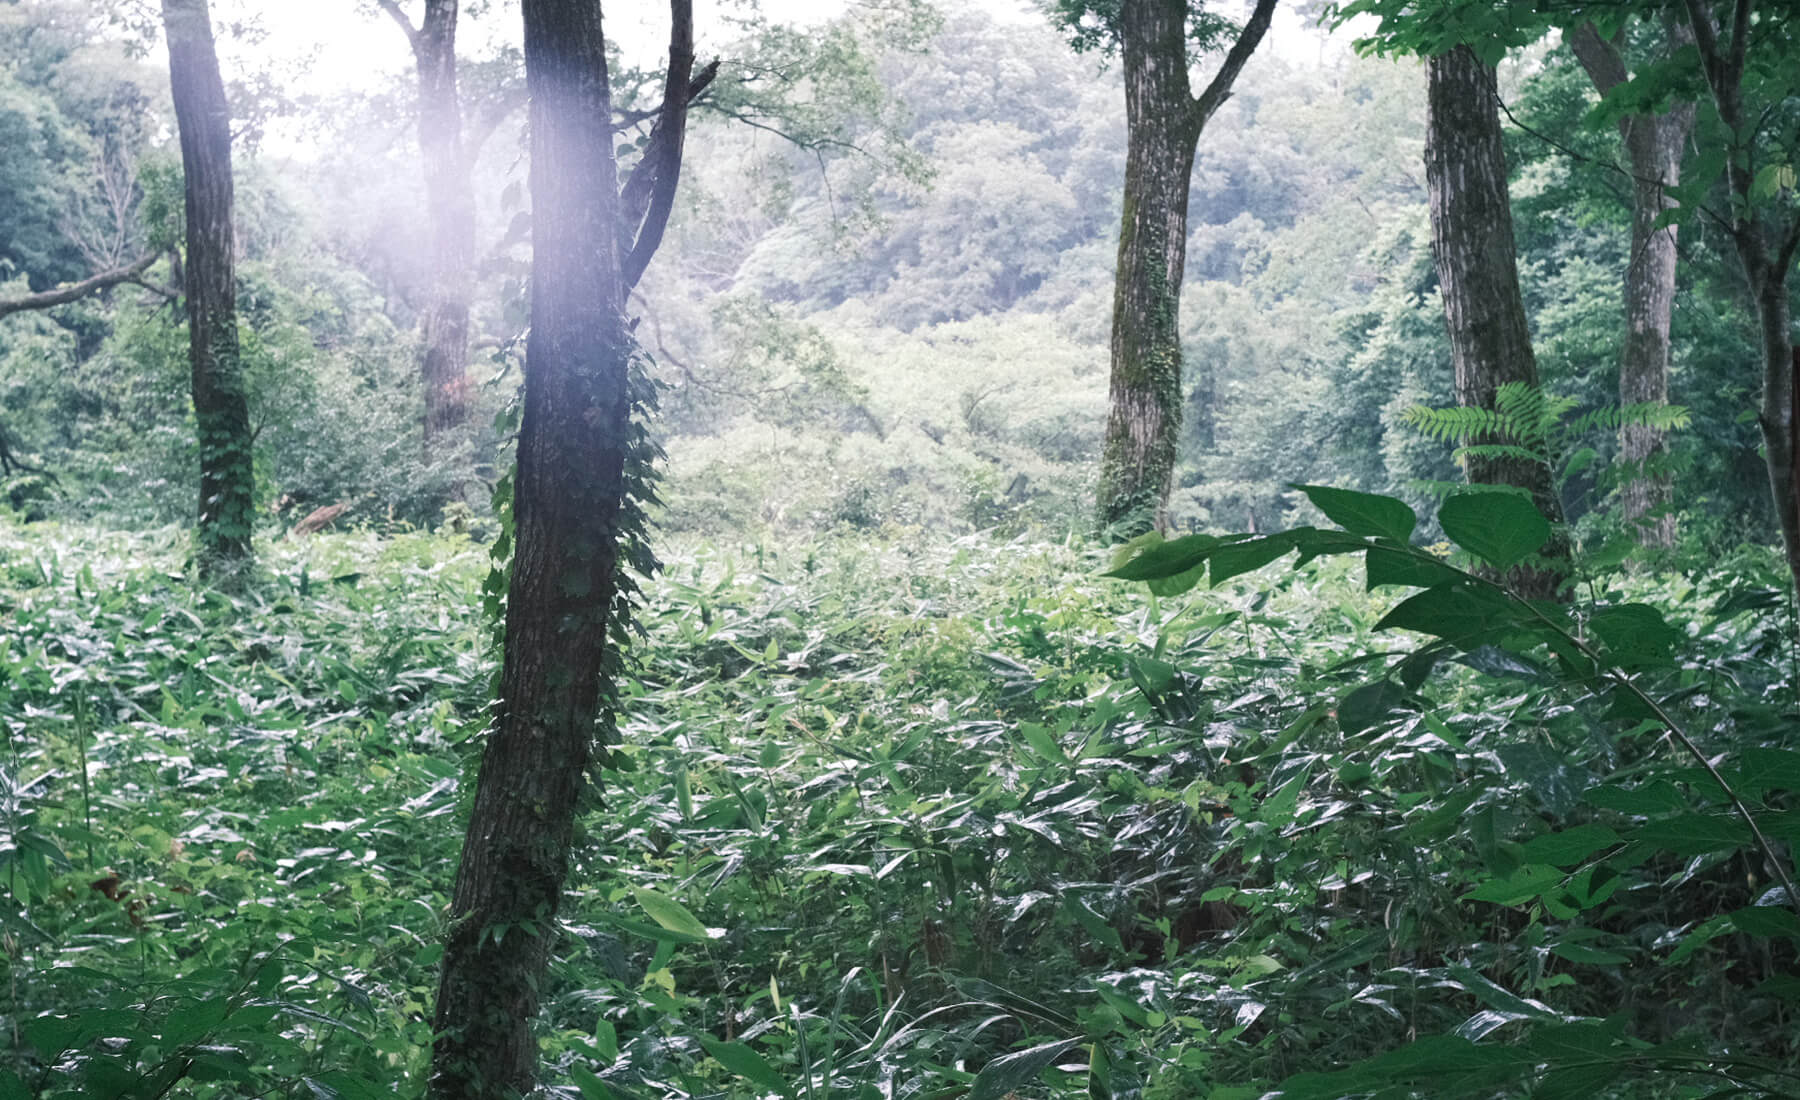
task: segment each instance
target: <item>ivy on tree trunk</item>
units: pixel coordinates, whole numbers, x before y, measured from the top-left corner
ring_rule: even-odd
[[[601,8],[597,0],[523,0],[524,44],[530,100],[533,286],[513,511],[515,549],[508,592],[500,695],[485,746],[452,901],[435,1016],[431,1100],[494,1100],[531,1092],[538,1050],[532,1031],[551,949],[581,793],[587,786],[594,741],[611,704],[606,689],[620,637],[621,554],[643,568],[637,495],[647,467],[646,444],[632,414],[638,398],[631,373],[635,347],[625,310],[634,270],[660,237],[678,176],[692,62],[689,0],[671,0],[670,63],[659,132],[636,169],[656,172],[646,220],[634,235],[624,231]]]
[[[1269,28],[1276,0],[1259,0],[1210,85],[1195,98],[1188,80],[1190,7],[1187,0],[1123,0],[1103,13],[1123,58],[1127,109],[1128,149],[1115,283],[1108,420],[1102,450],[1097,509],[1099,525],[1129,535],[1165,525],[1183,406],[1179,302],[1184,270],[1190,178],[1198,140],[1208,120],[1226,99],[1237,76]]]
[[[196,415],[200,469],[198,515],[199,557],[203,571],[228,567],[250,557],[254,490],[251,431],[241,364],[235,300],[235,254],[230,119],[205,0],[163,0],[162,9],[184,174],[186,251],[184,288],[189,326],[192,396]]]
[[[1435,258],[1453,358],[1457,402],[1465,406],[1494,408],[1498,388],[1510,382],[1538,387],[1539,379],[1518,278],[1494,70],[1465,45],[1428,59],[1428,117],[1425,162]],[[1539,510],[1555,524],[1563,517],[1548,465],[1536,460],[1475,454],[1465,459],[1469,482],[1516,486],[1530,493]],[[1512,587],[1527,598],[1552,598],[1564,573],[1553,565],[1548,568],[1518,568],[1508,578]],[[1554,538],[1541,552],[1551,559],[1567,556],[1566,541]]]

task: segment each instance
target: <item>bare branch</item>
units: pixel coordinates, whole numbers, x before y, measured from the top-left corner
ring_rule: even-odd
[[[620,192],[624,224],[635,234],[621,265],[625,287],[636,286],[662,240],[673,205],[681,167],[689,104],[716,76],[718,65],[715,60],[695,80],[693,70],[692,0],[670,0],[671,22],[669,60],[660,115],[642,159]]]
[[[395,0],[377,0],[379,7],[389,15],[399,26],[405,34],[410,45],[416,46],[419,32],[414,26],[404,11]]]
[[[157,255],[151,254],[142,257],[129,266],[100,273],[80,282],[64,285],[51,290],[14,299],[0,300],[0,317],[23,311],[43,309],[74,302],[88,295],[121,283],[133,281],[154,263]]]
[[[1269,28],[1277,0],[1257,0],[1254,10],[1210,83],[1194,102],[1197,122],[1203,125],[1230,96],[1232,85]]]

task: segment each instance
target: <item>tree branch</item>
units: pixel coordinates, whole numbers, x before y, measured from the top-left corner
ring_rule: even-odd
[[[628,289],[637,284],[662,240],[673,205],[681,165],[689,104],[716,77],[718,62],[713,62],[695,79],[693,72],[692,0],[670,0],[671,26],[669,56],[661,113],[642,159],[621,191],[621,205],[627,232],[635,231],[635,237],[622,261],[623,282]]]
[[[0,301],[0,317],[23,311],[44,309],[73,302],[93,293],[124,282],[133,281],[154,263],[157,255],[151,254],[140,258],[131,265],[98,274],[80,282],[64,285],[48,291]]]
[[[390,16],[404,32],[410,45],[416,48],[419,32],[414,26],[404,11],[395,0],[377,0],[378,6]]]
[[[1203,125],[1230,96],[1232,85],[1269,28],[1277,0],[1257,0],[1255,8],[1213,79],[1195,101],[1195,111],[1198,122]]]
[[[1569,34],[1567,40],[1572,52],[1588,75],[1597,92],[1603,97],[1628,80],[1629,75],[1620,52],[1614,44],[1603,39],[1592,22],[1584,22]]]

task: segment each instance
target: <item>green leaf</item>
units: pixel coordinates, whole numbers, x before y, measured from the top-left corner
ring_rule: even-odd
[[[1695,856],[1714,851],[1734,849],[1748,844],[1752,838],[1747,825],[1737,817],[1688,813],[1653,821],[1639,828],[1633,835],[1633,839],[1647,843],[1685,857]]]
[[[1353,689],[1341,699],[1337,709],[1339,727],[1347,735],[1355,735],[1378,725],[1405,703],[1408,693],[1402,686],[1385,679]]]
[[[1504,879],[1492,880],[1464,895],[1465,899],[1491,902],[1509,906],[1520,905],[1535,898],[1545,891],[1560,885],[1565,877],[1564,872],[1552,866],[1528,864],[1520,867]]]
[[[1220,547],[1210,555],[1210,584],[1215,587],[1233,577],[1254,571],[1292,551],[1295,544],[1283,534],[1250,540]]]
[[[1008,1094],[1034,1083],[1042,1072],[1080,1044],[1081,1039],[1068,1039],[1043,1044],[996,1058],[987,1064],[976,1076],[970,1087],[966,1100],[1000,1100]]]
[[[1196,534],[1167,541],[1150,540],[1126,561],[1118,564],[1103,576],[1125,580],[1151,580],[1172,577],[1184,573],[1204,563],[1212,550],[1228,541],[1217,536]]]
[[[1367,551],[1365,562],[1368,589],[1389,585],[1426,588],[1460,579],[1460,574],[1451,567],[1435,560],[1426,551],[1414,549],[1402,550],[1385,547],[1372,547]]]
[[[1630,962],[1629,956],[1580,944],[1570,943],[1557,943],[1550,951],[1558,957],[1577,964],[1598,965],[1623,965]]]
[[[1416,594],[1396,606],[1374,625],[1376,630],[1403,629],[1434,635],[1465,649],[1494,642],[1521,622],[1521,613],[1505,595],[1488,586],[1458,582],[1436,586]]]
[[[1731,923],[1742,933],[1762,938],[1773,938],[1783,936],[1800,938],[1800,918],[1790,909],[1784,906],[1753,906],[1737,910],[1730,914]]]
[[[742,1042],[716,1040],[702,1033],[698,1038],[707,1054],[738,1076],[755,1084],[791,1097],[794,1093],[789,1083],[756,1051]]]
[[[578,1064],[570,1065],[569,1072],[584,1100],[616,1100],[616,1094],[593,1072]]]
[[[1439,522],[1448,537],[1458,545],[1495,568],[1504,569],[1516,564],[1543,546],[1551,537],[1551,527],[1528,498],[1512,492],[1472,489],[1451,496],[1440,508]]]
[[[1751,748],[1742,752],[1739,767],[1742,787],[1747,791],[1766,791],[1775,790],[1800,791],[1800,754],[1790,750]]]
[[[1633,603],[1603,608],[1593,613],[1589,621],[1590,629],[1605,647],[1608,656],[1621,668],[1638,668],[1666,664],[1671,653],[1683,639],[1683,634],[1667,623],[1657,609],[1645,604]]]
[[[636,899],[647,915],[663,929],[692,941],[696,940],[703,941],[713,938],[709,931],[693,914],[676,900],[639,886],[633,892]]]
[[[1390,538],[1402,543],[1409,542],[1417,523],[1417,517],[1412,508],[1402,501],[1391,497],[1316,485],[1294,485],[1329,519],[1347,532],[1361,536]]]
[[[1525,782],[1544,807],[1559,817],[1571,812],[1592,780],[1592,774],[1579,765],[1572,764],[1558,751],[1543,745],[1527,743],[1500,746],[1495,751],[1509,777]]]
[[[1619,839],[1612,829],[1597,824],[1583,824],[1569,829],[1537,836],[1523,845],[1522,857],[1525,862],[1568,867],[1581,862],[1594,852],[1618,843]]]

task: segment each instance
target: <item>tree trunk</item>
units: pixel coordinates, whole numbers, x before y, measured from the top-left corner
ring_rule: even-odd
[[[200,478],[198,517],[199,557],[203,571],[237,564],[250,556],[253,513],[252,439],[241,367],[235,305],[235,248],[229,115],[205,0],[163,0],[162,6],[185,179],[186,260],[184,286],[189,324],[192,395],[197,420]]]
[[[1128,141],[1122,220],[1118,247],[1111,346],[1110,409],[1101,458],[1097,516],[1101,527],[1129,537],[1154,527],[1164,529],[1182,415],[1182,357],[1179,326],[1179,299],[1184,273],[1189,185],[1198,138],[1269,26],[1275,0],[1260,0],[1211,84],[1199,98],[1190,95],[1186,0],[1123,0],[1118,15],[1119,43],[1124,63]]]
[[[1696,116],[1693,103],[1678,103],[1662,114],[1629,115],[1618,122],[1633,184],[1631,258],[1623,281],[1627,331],[1620,362],[1619,397],[1621,406],[1668,403],[1671,323],[1677,263],[1677,225],[1656,226],[1663,214],[1676,205],[1668,191],[1679,183],[1682,155]],[[1629,424],[1621,430],[1621,458],[1632,472],[1621,492],[1623,518],[1634,529],[1640,544],[1650,547],[1672,548],[1676,533],[1669,476],[1652,468],[1667,450],[1661,429]],[[1585,24],[1570,34],[1571,48],[1602,96],[1629,78],[1616,44],[1601,38],[1592,24]],[[1670,49],[1693,40],[1683,25],[1670,20]]]
[[[1185,32],[1186,0],[1125,0],[1121,10],[1121,47],[1125,72],[1128,142],[1122,221],[1118,246],[1111,345],[1110,408],[1102,456],[1098,518],[1102,526],[1120,525],[1127,537],[1164,524],[1182,412],[1182,359],[1179,328],[1179,296],[1184,273],[1189,185],[1200,125],[1189,91]]]
[[[532,1033],[546,964],[558,933],[556,920],[579,796],[586,783],[614,627],[620,537],[631,524],[628,478],[639,477],[630,380],[633,343],[626,319],[619,194],[601,8],[597,0],[523,0],[525,58],[530,98],[533,288],[514,505],[515,549],[508,597],[500,697],[485,749],[454,892],[437,1003],[430,1097],[434,1100],[491,1100],[529,1093],[535,1076],[537,1047]],[[692,59],[688,0],[672,0],[671,83],[685,90]],[[684,97],[664,111],[678,133],[685,123]],[[673,190],[679,162],[668,164],[663,185]]]
[[[1499,386],[1515,382],[1537,387],[1539,380],[1518,279],[1494,70],[1483,64],[1467,46],[1461,46],[1428,60],[1428,126],[1425,158],[1435,257],[1452,351],[1457,399],[1460,405],[1493,408]],[[1546,517],[1559,525],[1563,516],[1548,467],[1541,461],[1470,456],[1465,463],[1469,482],[1510,485],[1527,490]],[[1530,599],[1554,597],[1565,571],[1553,567],[1514,569],[1508,583]],[[1566,556],[1566,543],[1554,539],[1541,553],[1551,559]]]
[[[1780,267],[1752,266],[1752,260],[1766,254],[1766,250],[1740,246],[1756,308],[1763,370],[1762,401],[1758,419],[1764,443],[1765,458],[1776,515],[1791,576],[1800,587],[1800,356],[1792,341],[1789,293],[1785,277],[1788,260]]]
[[[422,323],[422,377],[426,404],[424,431],[428,452],[437,436],[461,426],[468,417],[469,320],[475,257],[475,211],[470,159],[463,143],[455,45],[459,0],[427,0],[424,18],[412,40],[419,85],[419,137],[432,233],[432,287]]]
[[[1791,329],[1787,276],[1800,243],[1800,217],[1770,218],[1770,204],[1755,197],[1752,148],[1744,148],[1733,135],[1746,135],[1753,145],[1763,123],[1749,124],[1743,89],[1752,25],[1753,0],[1734,0],[1727,38],[1723,39],[1707,5],[1699,0],[1685,0],[1684,6],[1712,98],[1727,137],[1726,182],[1732,194],[1730,231],[1757,319],[1762,371],[1762,395],[1758,418],[1764,443],[1764,456],[1786,559],[1796,587],[1800,589],[1800,393],[1800,380]]]

